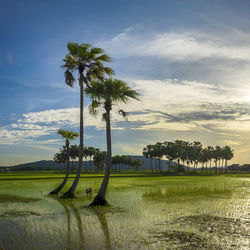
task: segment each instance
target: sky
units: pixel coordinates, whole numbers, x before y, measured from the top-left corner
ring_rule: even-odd
[[[61,0],[1,1],[0,23],[0,166],[8,166],[26,162],[53,159],[53,156],[65,142],[57,133],[58,128],[79,131],[79,86],[70,89],[64,82],[63,59],[68,52],[67,42],[88,43],[94,46],[103,48],[112,58],[112,62],[106,65],[113,68],[115,72],[114,78],[123,80],[140,94],[141,101],[132,101],[127,104],[118,104],[112,114],[112,142],[113,154],[141,155],[143,147],[148,144],[179,139],[190,141],[200,141],[204,146],[229,145],[234,151],[234,158],[230,163],[250,163],[250,2],[246,0],[125,0],[97,0],[93,1],[77,0],[67,1]],[[89,99],[85,98],[84,125],[84,144],[105,150],[105,124],[100,117],[91,117],[88,112]],[[117,111],[121,108],[129,112],[128,121],[123,120]],[[71,142],[77,144],[78,140]]]

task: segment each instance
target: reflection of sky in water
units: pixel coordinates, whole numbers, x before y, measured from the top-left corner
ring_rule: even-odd
[[[111,178],[107,199],[114,207],[108,208],[87,208],[94,196],[86,196],[84,192],[86,186],[92,186],[96,193],[102,178],[92,179],[85,179],[80,182],[78,199],[70,201],[53,199],[45,195],[55,186],[57,181],[33,181],[25,182],[19,181],[10,186],[9,182],[0,181],[0,195],[7,193],[12,194],[10,202],[0,200],[0,241],[2,245],[14,249],[18,246],[24,249],[63,249],[67,248],[76,249],[180,249],[240,249],[248,246],[249,230],[249,216],[247,212],[249,179],[217,177],[200,178],[192,177],[168,177],[164,178]],[[17,196],[38,198],[38,200],[30,199],[25,203]],[[14,193],[17,197],[16,203]],[[21,212],[25,216],[20,216]]]

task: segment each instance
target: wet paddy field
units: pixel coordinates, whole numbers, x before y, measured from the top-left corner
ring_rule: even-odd
[[[69,200],[63,200],[58,197],[49,197],[48,193],[60,183],[60,179],[33,179],[28,180],[22,179],[0,180],[0,249],[249,249],[250,229],[250,211],[249,207],[250,195],[250,175],[230,175],[226,176],[180,176],[176,177],[170,176],[166,177],[112,177],[108,188],[107,199],[111,206],[91,208],[88,207],[100,185],[102,178],[82,178],[77,189],[77,199]],[[86,195],[85,190],[88,186],[94,189],[93,195]]]

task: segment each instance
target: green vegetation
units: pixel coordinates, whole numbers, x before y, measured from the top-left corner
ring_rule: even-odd
[[[148,158],[150,158],[152,173],[153,171],[152,160],[157,158],[158,164],[158,168],[159,172],[163,172],[160,158],[164,157],[168,159],[169,163],[168,172],[181,172],[180,163],[184,166],[186,166],[186,170],[190,171],[192,166],[193,170],[197,169],[200,163],[204,170],[204,163],[206,166],[205,170],[208,174],[208,163],[210,164],[209,168],[209,172],[211,173],[212,167],[212,160],[214,160],[215,167],[213,169],[215,173],[223,174],[223,166],[226,170],[227,166],[227,162],[233,158],[233,150],[228,146],[221,147],[216,145],[215,147],[209,146],[204,148],[200,142],[195,141],[192,143],[186,141],[178,140],[173,141],[175,142],[168,141],[162,142],[164,143],[158,142],[155,144],[150,144],[143,148],[143,155]],[[177,164],[172,164],[175,160]]]
[[[102,181],[103,174],[98,179],[92,175],[83,175],[84,181],[79,183],[76,193],[78,199],[60,199],[46,195],[60,183],[62,179],[47,179],[19,180],[21,174],[12,175],[13,180],[0,180],[0,224],[2,228],[0,238],[0,249],[78,249],[82,248],[89,249],[221,249],[247,249],[250,232],[248,212],[246,208],[249,200],[250,175],[192,176],[182,176],[142,175],[131,177],[120,177],[111,175],[109,186],[106,196],[112,206],[108,207],[88,207],[89,204],[97,194]],[[45,177],[45,173],[26,173],[32,178]],[[70,178],[62,191],[68,190],[75,178]],[[85,193],[86,187],[92,187],[94,191],[93,196]],[[48,177],[60,177],[60,174],[46,173]],[[0,174],[1,178],[6,174]]]

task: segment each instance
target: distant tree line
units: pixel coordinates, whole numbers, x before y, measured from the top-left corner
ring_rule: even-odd
[[[159,142],[154,144],[150,144],[143,148],[143,155],[150,159],[150,163],[151,171],[154,172],[153,167],[153,159],[157,162],[155,171],[163,172],[161,159],[164,158],[168,159],[169,165],[168,172],[173,172],[177,170],[181,170],[190,171],[197,170],[199,165],[201,166],[201,169],[206,171],[206,172],[214,170],[216,174],[217,173],[222,173],[227,166],[228,161],[232,159],[234,155],[232,149],[228,146],[219,147],[218,145],[214,147],[212,146],[203,147],[201,143],[197,141],[191,142],[180,140],[171,141]],[[180,168],[181,164],[184,167],[186,168]]]
[[[104,170],[104,167],[106,163],[107,158],[107,154],[106,151],[102,151],[101,152],[99,148],[89,147],[84,147],[83,150],[83,155],[82,155],[85,160],[89,162],[86,164],[84,169],[85,171],[86,172],[95,170],[96,172]],[[139,167],[143,165],[143,162],[139,160],[123,155],[116,155],[112,157],[112,163],[113,167],[112,170],[121,172],[129,170],[128,169],[128,167],[133,167],[137,171]],[[67,149],[64,145],[57,154],[55,154],[53,159],[56,163],[60,165],[62,164],[66,164],[67,160]],[[79,146],[77,145],[71,145],[69,148],[69,155],[71,164],[78,158],[79,154]],[[70,166],[74,169],[74,165]],[[94,166],[92,164],[93,162]]]

